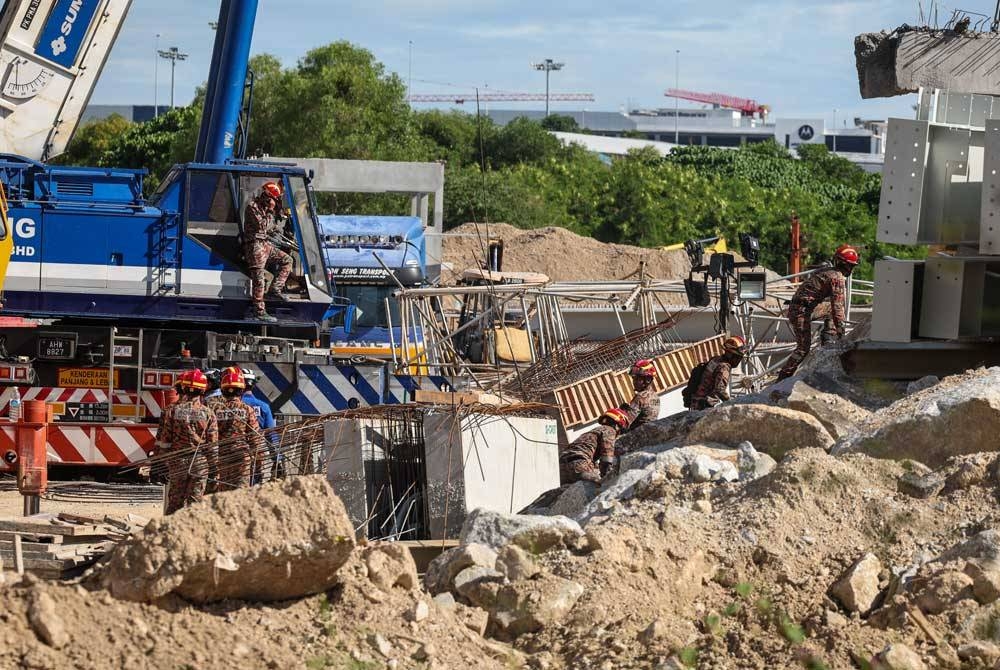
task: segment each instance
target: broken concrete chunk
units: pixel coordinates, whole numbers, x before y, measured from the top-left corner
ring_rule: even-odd
[[[546,574],[537,579],[521,581],[503,586],[497,595],[496,605],[491,612],[491,621],[501,637],[514,638],[525,633],[534,632],[559,623],[566,617],[584,591],[584,587],[578,583],[554,575]]]
[[[456,575],[469,567],[476,566],[493,569],[495,565],[497,555],[495,551],[489,547],[478,543],[464,544],[444,552],[430,562],[424,578],[425,587],[432,595],[451,590]]]
[[[504,575],[508,580],[512,582],[531,578],[538,574],[541,570],[534,558],[525,550],[518,545],[510,544],[499,552],[496,563],[496,570]]]
[[[385,591],[389,591],[393,588],[397,587],[409,590],[415,588],[419,582],[416,565],[408,548],[398,543],[378,543],[367,547],[362,551],[362,556],[368,569],[368,577],[376,586]]]
[[[970,93],[1000,95],[1000,87],[995,76],[996,70],[1000,65],[1000,36],[990,33],[969,32],[960,34],[952,30],[934,30],[903,27],[891,33],[886,32],[862,34],[855,38],[855,53],[862,98],[890,97],[917,92],[921,87],[946,89]]]
[[[993,667],[1000,658],[1000,646],[988,641],[977,640],[965,644],[958,647],[957,654],[962,661],[971,662],[978,662],[983,667]]]
[[[935,561],[944,563],[957,560],[969,560],[978,559],[982,561],[1000,561],[1000,531],[992,529],[978,533],[967,540],[953,547],[941,554]]]
[[[938,384],[940,380],[937,376],[929,375],[909,383],[906,389],[906,394],[911,395],[932,387]]]
[[[833,454],[857,452],[880,458],[897,460],[910,459],[937,468],[946,465],[951,457],[982,451],[985,445],[994,444],[1000,429],[1000,367],[972,371],[947,378],[938,385],[902,399],[872,414],[871,418],[859,427],[862,435],[840,442]]]
[[[441,608],[448,611],[454,610],[457,604],[453,595],[449,592],[444,592],[438,594],[433,597],[434,602]]]
[[[901,644],[892,644],[887,647],[878,655],[878,659],[881,664],[879,667],[885,668],[885,670],[926,670],[926,666],[920,656],[920,655],[905,645]]]
[[[566,487],[561,494],[546,512],[546,516],[561,516],[572,517],[579,513],[597,496],[599,489],[594,482],[579,481]]]
[[[964,568],[964,573],[972,579],[972,592],[975,599],[982,605],[993,603],[1000,598],[1000,562],[993,560],[977,561],[969,561]]]
[[[988,475],[988,465],[990,464],[983,459],[975,459],[960,462],[955,470],[948,475],[945,481],[944,492],[949,493],[954,491],[963,490],[973,486],[981,485],[986,482]]]
[[[57,649],[61,648],[70,642],[70,637],[66,630],[65,625],[58,613],[55,602],[49,594],[36,588],[29,597],[28,619],[37,637],[48,646]]]
[[[942,491],[945,485],[945,478],[939,473],[932,473],[921,476],[913,472],[907,472],[898,478],[897,483],[897,491],[905,495],[919,499],[926,499],[934,497]]]
[[[816,418],[808,414],[789,409],[757,404],[735,404],[722,406],[707,413],[694,427],[686,438],[690,442],[717,442],[735,447],[748,439],[752,440],[755,448],[779,460],[790,450],[802,448],[818,448],[829,451],[835,441]]]
[[[415,623],[419,623],[425,620],[429,617],[429,612],[430,612],[428,604],[422,600],[418,600],[407,613],[406,619]]]
[[[870,412],[839,396],[821,392],[801,381],[795,384],[787,400],[788,408],[809,414],[816,418],[836,441],[842,439],[856,432],[856,425],[869,417]]]
[[[874,554],[868,553],[863,556],[850,567],[830,588],[830,595],[843,605],[847,610],[864,614],[871,610],[879,593],[879,575],[882,570],[882,564]]]
[[[519,515],[476,509],[467,516],[460,535],[461,544],[478,543],[496,550],[501,549],[520,535],[519,544],[532,551],[526,544],[535,544],[540,547],[539,552],[558,545],[568,546],[583,533],[578,523],[565,517],[554,516]]]
[[[497,590],[504,580],[504,576],[495,570],[479,566],[472,566],[460,572],[454,579],[453,591],[477,607],[490,607],[495,600]]]

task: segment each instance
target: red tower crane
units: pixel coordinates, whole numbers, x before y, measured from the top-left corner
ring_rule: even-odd
[[[760,115],[763,119],[771,110],[767,105],[758,104],[755,100],[717,93],[702,93],[671,88],[665,92],[665,96],[713,105],[717,107],[738,110],[744,116]]]
[[[538,94],[532,93],[511,92],[506,93],[480,93],[478,99],[483,102],[537,101],[544,102],[547,96],[543,93]],[[413,94],[408,97],[409,102],[453,102],[457,104],[463,104],[467,101],[476,101],[476,93],[468,93],[466,94]],[[563,101],[592,102],[596,99],[592,93],[565,93],[563,94],[550,94],[547,98],[551,101]]]

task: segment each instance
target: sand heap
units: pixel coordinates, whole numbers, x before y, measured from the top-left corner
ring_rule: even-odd
[[[450,264],[455,277],[466,269],[481,267],[484,258],[483,247],[486,237],[504,240],[503,270],[513,272],[535,272],[544,274],[554,281],[570,281],[619,280],[629,278],[637,278],[641,263],[645,262],[647,276],[657,279],[680,279],[688,277],[690,263],[685,251],[667,251],[616,244],[607,244],[590,237],[583,237],[561,227],[548,227],[530,230],[522,230],[505,223],[481,224],[467,223],[448,231],[444,237],[444,262]],[[445,276],[446,283],[451,283],[451,277]]]

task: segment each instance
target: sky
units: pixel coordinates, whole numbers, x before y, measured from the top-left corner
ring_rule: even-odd
[[[770,105],[776,118],[822,118],[832,125],[835,108],[839,126],[852,119],[912,118],[915,95],[866,101],[860,98],[853,51],[854,35],[917,23],[917,0],[648,0],[642,4],[587,0],[549,2],[501,0],[260,0],[252,53],[273,53],[291,68],[309,48],[344,39],[372,51],[387,69],[412,82],[413,93],[467,93],[478,87],[507,92],[544,92],[544,74],[531,69],[531,63],[548,58],[565,63],[565,69],[551,74],[552,93],[593,93],[594,103],[553,102],[552,110],[614,111],[674,105],[662,92],[673,86],[679,69],[679,88],[736,95]],[[153,104],[154,87],[161,105],[170,100],[170,64],[161,60],[156,73],[155,50],[177,46],[190,57],[176,68],[177,104],[189,102],[197,85],[206,81],[215,33],[208,24],[217,19],[217,0],[133,0],[132,8],[93,97],[94,104]],[[492,103],[499,108],[539,109],[540,103]],[[977,8],[967,0],[961,7],[986,13],[993,8]],[[469,103],[460,108],[475,112]]]

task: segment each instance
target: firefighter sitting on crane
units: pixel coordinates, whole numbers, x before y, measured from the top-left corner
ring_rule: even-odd
[[[265,305],[265,297],[285,301],[285,297],[282,292],[294,265],[291,256],[277,248],[271,240],[272,236],[278,233],[278,217],[282,210],[283,190],[277,182],[267,182],[261,188],[260,194],[246,205],[244,220],[244,257],[248,265],[251,279],[252,303],[248,316],[262,321],[275,322],[275,318],[267,313]],[[269,263],[276,265],[278,270],[265,296],[265,270]]]
[[[833,266],[816,271],[800,284],[790,303],[788,310],[788,320],[796,342],[796,348],[778,375],[779,381],[792,376],[811,349],[813,310],[826,300],[830,301],[830,317],[824,322],[823,342],[841,338],[845,335],[846,309],[846,282],[859,262],[859,253],[852,247],[845,244],[838,248],[833,257]]]

